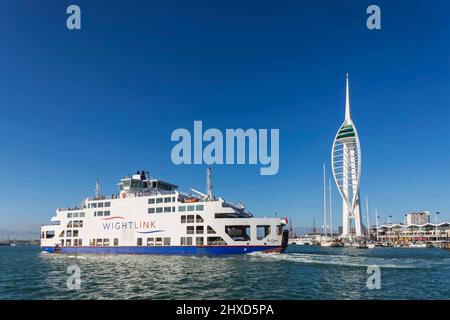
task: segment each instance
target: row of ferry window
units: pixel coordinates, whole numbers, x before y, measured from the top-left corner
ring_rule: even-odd
[[[111,203],[109,202],[95,202],[91,203],[88,203],[88,208],[97,208],[110,207],[111,205]]]
[[[207,245],[226,245],[227,243],[220,237],[207,237],[206,244]],[[181,237],[180,240],[180,245],[183,246],[189,246],[193,245],[193,237]],[[200,246],[205,245],[204,237],[195,237],[195,245]]]
[[[149,198],[148,200],[148,204],[154,204],[165,203],[176,202],[176,198],[174,197],[161,197],[159,198]]]
[[[147,238],[147,246],[162,246],[160,245],[169,246],[170,244],[170,238]],[[226,245],[226,242],[220,237],[214,236],[216,237],[206,237],[206,245]],[[193,237],[180,237],[180,246],[193,246]],[[195,237],[195,245],[199,246],[200,245],[205,245],[205,237]],[[143,246],[144,243],[142,238],[137,238],[137,246]]]
[[[110,216],[110,211],[94,211],[94,216]]]
[[[170,246],[171,242],[171,237],[159,237],[155,238],[151,237],[146,239],[146,246]],[[91,246],[110,246],[110,238],[100,238],[98,239],[90,239],[89,244]],[[206,237],[206,245],[226,245],[226,242],[220,237],[214,236],[216,237]],[[73,246],[83,246],[82,239],[68,239],[64,240],[61,240],[61,246],[71,246],[73,241]],[[180,237],[180,246],[193,246],[193,237]],[[195,237],[195,245],[205,245],[205,237]],[[136,246],[144,246],[143,238],[137,238]],[[119,244],[119,239],[114,237],[112,245],[117,247]]]
[[[155,238],[151,237],[153,238],[147,238],[147,246],[169,246],[170,244],[170,237],[163,237],[165,238],[159,237]],[[102,238],[104,239],[98,238],[100,239],[90,239],[89,244],[91,246],[110,246],[110,239],[108,238]],[[114,246],[118,246],[119,244],[119,240],[118,238],[114,238],[112,244]],[[143,239],[141,238],[137,238],[137,245],[142,247],[143,243]]]
[[[194,215],[183,215],[179,218],[181,219],[181,223],[194,223]],[[199,215],[195,215],[195,222],[198,223],[202,223],[204,222],[203,218]]]
[[[174,207],[158,207],[154,208],[148,208],[148,212],[149,214],[160,213],[164,212],[165,213],[176,212],[176,208]]]
[[[174,206],[172,207],[164,207],[148,208],[148,212],[149,214],[160,213],[165,213],[176,212],[176,207]],[[178,209],[179,212],[184,212],[189,211],[187,212],[197,211],[201,211],[205,210],[203,205],[199,205],[193,206],[195,205],[190,205],[188,206],[179,206]]]
[[[60,233],[59,237],[78,237],[79,235],[79,231],[77,230],[70,230],[64,231],[64,230]]]
[[[82,228],[83,226],[83,220],[75,220],[73,221],[69,221],[67,225],[67,228]]]
[[[83,212],[70,212],[68,213],[67,214],[67,218],[76,218],[80,217],[81,218],[85,217],[85,213]]]
[[[187,226],[186,229],[186,234],[204,234],[204,226],[200,225],[196,225],[198,226]],[[207,226],[207,234],[214,234],[216,233],[214,229],[210,226]]]
[[[72,239],[67,239],[64,241],[65,240],[61,240],[61,245],[64,246],[72,246]],[[82,243],[82,239],[73,239],[73,246],[80,246],[84,245]]]

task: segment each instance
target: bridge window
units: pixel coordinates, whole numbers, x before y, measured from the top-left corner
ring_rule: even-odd
[[[153,198],[149,198],[148,200],[148,204],[155,204],[155,199]]]
[[[158,204],[159,203],[163,203],[163,198],[156,198],[156,203]]]
[[[196,211],[203,211],[204,210],[204,206],[202,205],[197,205],[196,207]]]
[[[171,201],[171,197],[165,197],[164,199],[164,203],[170,203]]]
[[[110,207],[111,205],[111,203],[109,202],[105,202],[105,207]]]
[[[193,205],[188,205],[187,207],[187,211],[194,211],[195,210],[195,206]]]
[[[179,212],[185,212],[186,210],[186,206],[179,206],[178,209]]]
[[[161,207],[157,207],[156,209],[156,213],[162,213],[163,212],[163,208]]]
[[[155,208],[148,208],[148,213],[150,214],[154,214],[155,212]]]
[[[164,207],[164,212],[166,213],[170,213],[171,211],[171,207]]]

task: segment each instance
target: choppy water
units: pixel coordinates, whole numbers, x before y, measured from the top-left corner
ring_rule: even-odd
[[[41,253],[39,247],[0,247],[0,299],[450,299],[450,250],[438,249],[427,249],[379,248],[373,249],[327,248],[303,246],[291,246],[286,254],[254,254],[238,256],[150,256],[122,255],[56,255]],[[381,269],[381,290],[369,290],[366,286],[368,276],[367,269],[368,265],[378,265]],[[81,271],[81,289],[69,290],[67,286],[68,277],[67,268],[72,265],[78,265]]]

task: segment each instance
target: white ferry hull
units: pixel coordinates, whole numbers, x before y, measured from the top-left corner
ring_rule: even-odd
[[[149,247],[145,246],[141,247],[132,246],[128,247],[61,247],[55,251],[55,247],[41,247],[42,250],[49,253],[65,253],[88,254],[126,254],[149,255],[222,255],[245,254],[256,252],[283,252],[284,248],[281,246],[177,246],[155,247]]]

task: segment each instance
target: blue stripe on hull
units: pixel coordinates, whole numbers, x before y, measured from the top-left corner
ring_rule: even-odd
[[[132,246],[128,247],[60,247],[61,253],[86,253],[109,254],[148,254],[171,255],[218,255],[241,254],[245,254],[260,251],[266,251],[279,250],[281,246],[206,246],[202,247],[190,246],[154,246],[150,247],[144,246]],[[51,253],[55,252],[55,247],[41,247],[42,250]]]

